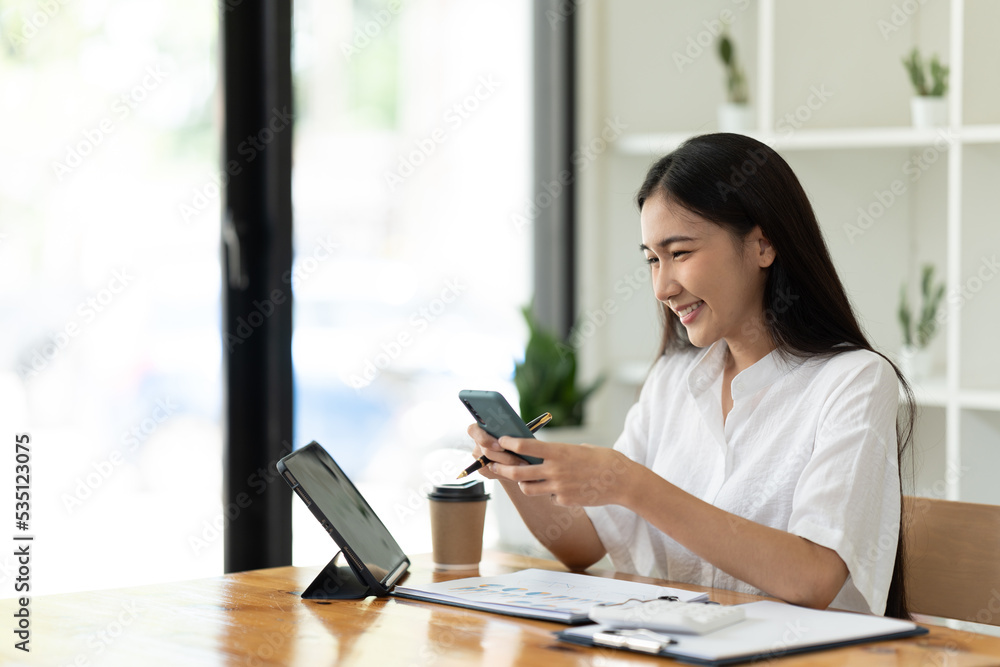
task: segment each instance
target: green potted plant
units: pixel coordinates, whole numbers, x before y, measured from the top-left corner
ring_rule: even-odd
[[[575,347],[567,340],[560,340],[557,336],[543,328],[535,318],[530,305],[521,309],[529,330],[529,335],[523,361],[515,364],[514,382],[519,394],[519,406],[522,419],[531,419],[545,412],[552,413],[552,421],[543,431],[551,432],[552,428],[567,427],[578,427],[584,425],[584,405],[604,381],[600,378],[584,388],[577,383],[577,360]]]
[[[918,49],[914,48],[902,61],[912,83],[915,94],[911,101],[911,117],[914,128],[927,128],[945,126],[948,122],[947,95],[949,67],[940,63],[937,54],[932,55],[929,62],[925,66]]]
[[[744,71],[738,59],[735,45],[727,31],[723,30],[719,37],[717,45],[717,52],[725,70],[726,88],[726,102],[718,108],[718,122],[720,131],[729,132],[739,132],[753,129],[755,124],[753,109],[749,103],[748,85]]]
[[[927,348],[937,332],[937,315],[944,293],[945,287],[943,283],[934,284],[934,266],[926,263],[922,269],[920,288],[921,302],[919,313],[915,318],[909,303],[906,283],[901,286],[898,318],[902,328],[903,346],[900,357],[900,368],[906,376],[915,379],[922,379],[929,376],[931,361]]]

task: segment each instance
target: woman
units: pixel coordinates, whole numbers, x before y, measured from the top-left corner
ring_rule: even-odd
[[[896,367],[873,349],[862,332],[834,268],[807,197],[787,163],[767,146],[740,134],[696,136],[653,165],[638,193],[643,252],[650,266],[654,294],[661,303],[664,325],[659,355],[613,449],[508,438],[497,441],[473,424],[469,430],[481,453],[495,461],[482,474],[500,481],[532,532],[569,568],[584,569],[609,553],[617,570],[679,581],[764,594],[816,608],[832,607],[903,617],[907,616],[902,576],[900,459],[912,431],[912,394]],[[527,466],[503,450],[545,458],[541,465]],[[899,430],[896,425],[900,385],[909,408]]]

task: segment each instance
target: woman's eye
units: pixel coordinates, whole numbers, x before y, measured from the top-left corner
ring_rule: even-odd
[[[652,265],[658,262],[658,258],[654,256],[650,257],[646,257],[645,260],[647,264]]]
[[[671,255],[673,259],[678,259],[680,256],[688,254],[691,251],[675,251],[671,253]]]

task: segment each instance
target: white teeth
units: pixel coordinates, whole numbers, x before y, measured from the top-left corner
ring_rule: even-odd
[[[685,317],[696,309],[703,304],[703,301],[699,301],[682,310],[676,313],[681,317]]]

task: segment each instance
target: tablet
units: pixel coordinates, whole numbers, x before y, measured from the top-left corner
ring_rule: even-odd
[[[310,598],[358,598],[370,595],[386,595],[408,568],[409,560],[385,526],[355,486],[322,446],[315,441],[283,458],[277,463],[277,470],[314,515],[340,548],[347,565],[337,564],[336,556],[302,596]]]

